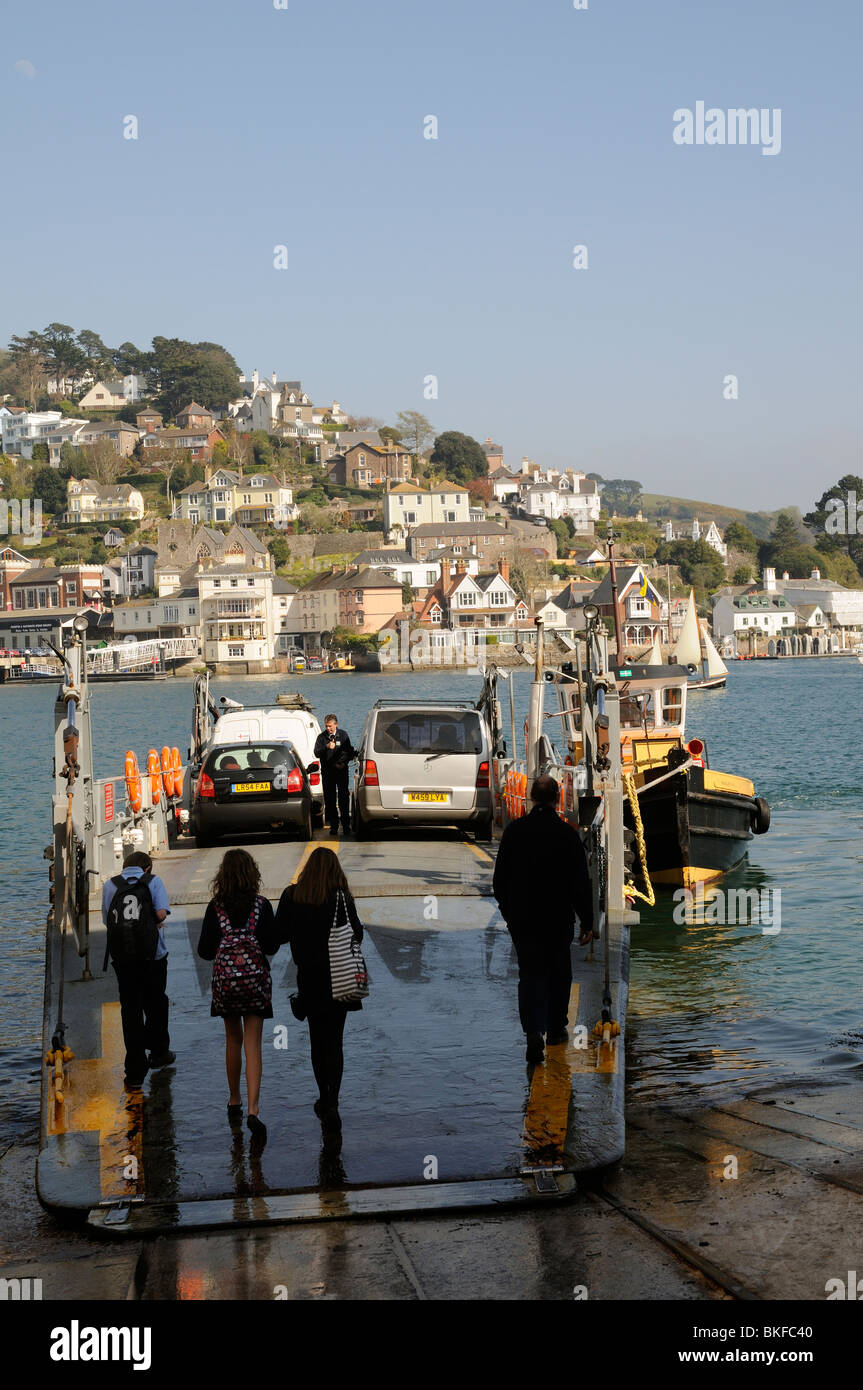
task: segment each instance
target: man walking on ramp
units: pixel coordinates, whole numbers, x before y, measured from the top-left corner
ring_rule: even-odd
[[[590,942],[594,932],[593,899],[586,854],[578,832],[556,813],[559,787],[551,776],[536,778],[531,788],[531,813],[508,824],[501,838],[493,879],[493,892],[513,940],[519,964],[518,1000],[521,1025],[526,1035],[528,1062],[540,1063],[544,1060],[545,1034],[549,1046],[566,1042],[569,1000],[572,978],[571,951],[576,913],[580,924],[579,944]]]

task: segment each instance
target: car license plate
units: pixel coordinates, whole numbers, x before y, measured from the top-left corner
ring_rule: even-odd
[[[232,793],[266,792],[270,792],[272,783],[268,782],[258,782],[254,783],[231,784]]]
[[[407,793],[407,802],[418,803],[440,803],[447,804],[449,801],[449,793],[441,792],[411,792]]]

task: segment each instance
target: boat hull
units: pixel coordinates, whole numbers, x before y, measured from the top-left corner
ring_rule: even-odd
[[[645,834],[649,875],[654,884],[690,888],[716,880],[738,864],[745,854],[752,838],[755,809],[754,789],[747,779],[691,767],[651,789],[649,784],[662,773],[648,772],[645,776],[646,788],[638,798]],[[626,823],[632,829],[631,810],[626,809]]]

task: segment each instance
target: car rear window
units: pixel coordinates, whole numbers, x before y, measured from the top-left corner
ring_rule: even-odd
[[[286,766],[290,769],[295,766],[295,758],[289,749],[282,745],[256,743],[251,745],[242,745],[214,750],[210,755],[206,764],[206,771],[210,774],[222,772],[237,774],[253,773],[262,769]]]
[[[482,750],[482,734],[478,715],[472,712],[397,710],[378,713],[374,734],[374,751],[378,753],[410,753],[423,754],[452,752],[456,753],[479,754]]]

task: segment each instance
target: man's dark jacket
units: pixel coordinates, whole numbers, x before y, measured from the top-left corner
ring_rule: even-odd
[[[560,818],[554,808],[534,806],[528,815],[512,822],[505,829],[500,842],[493,879],[493,892],[507,925],[518,933],[528,933],[539,938],[573,940],[574,918],[578,913],[582,931],[594,930],[592,893],[585,850],[577,831]]]
[[[329,747],[330,735],[326,730],[319,735],[314,746],[314,755],[321,765],[322,773],[329,775],[334,775],[347,770],[349,761],[356,756],[356,752],[352,746],[349,735],[339,727],[335,732],[334,736],[336,747],[331,751]]]

